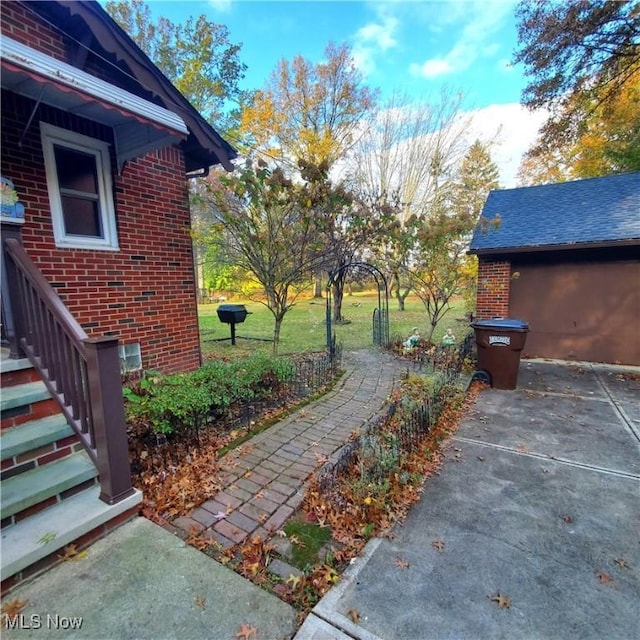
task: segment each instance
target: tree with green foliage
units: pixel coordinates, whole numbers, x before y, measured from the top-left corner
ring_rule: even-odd
[[[177,24],[163,17],[155,21],[148,6],[141,0],[109,0],[104,7],[113,18],[200,113],[210,122],[224,131],[235,125],[229,110],[230,105],[239,105],[246,97],[238,86],[246,71],[246,65],[239,60],[241,44],[231,44],[227,27],[208,20],[204,14],[196,18],[188,17],[183,24]]]
[[[483,208],[490,191],[500,187],[499,178],[499,168],[491,156],[490,148],[477,139],[468,150],[462,162],[458,179],[453,185],[452,192],[452,206],[457,215],[461,217],[461,226],[463,230],[467,227],[469,233],[481,216]],[[463,296],[467,313],[472,313],[475,307],[478,265],[476,256],[466,255],[466,251],[464,255],[457,255],[454,264],[459,279],[456,283],[456,287]],[[466,250],[468,234],[462,244]]]
[[[479,218],[490,191],[499,188],[499,170],[497,164],[493,161],[488,147],[477,138],[466,153],[462,161],[457,181],[453,183],[452,203],[456,214],[464,218],[471,224],[475,224]]]
[[[465,155],[455,178],[451,179],[436,180],[434,194],[428,219],[411,219],[415,241],[407,271],[414,291],[423,302],[429,322],[428,340],[432,337],[435,327],[449,310],[452,297],[463,293],[465,288],[473,285],[469,277],[471,273],[466,254],[470,234],[478,220],[490,190],[498,187],[499,171],[486,146],[476,139]]]
[[[286,314],[295,303],[296,298],[307,285],[309,278],[318,260],[322,259],[322,245],[317,223],[310,211],[313,195],[306,184],[293,183],[279,168],[271,169],[262,160],[255,163],[247,161],[246,166],[229,175],[213,172],[208,179],[208,196],[217,222],[211,227],[213,242],[223,243],[219,247],[227,253],[231,263],[252,274],[261,285],[264,295],[257,299],[268,307],[274,318],[273,347],[274,355],[278,350],[281,325]]]
[[[297,55],[292,61],[281,59],[263,89],[256,92],[252,101],[242,109],[241,136],[252,153],[265,153],[267,157],[275,159],[292,174],[306,172],[309,184],[316,180],[314,189],[317,196],[324,193],[328,199],[324,203],[314,198],[315,213],[323,221],[324,241],[330,245],[323,262],[318,264],[315,276],[317,294],[321,295],[321,279],[324,274],[335,270],[348,261],[345,252],[352,253],[354,230],[359,227],[357,216],[351,215],[351,222],[345,223],[345,207],[335,205],[336,201],[345,198],[345,192],[337,184],[328,188],[328,176],[337,161],[343,157],[357,140],[367,116],[376,102],[376,93],[364,84],[362,76],[355,65],[349,46],[331,43],[325,48],[325,60],[317,64]],[[336,321],[340,320],[342,295],[339,291],[334,298]],[[343,283],[337,283],[340,289]]]
[[[342,182],[335,183],[330,179],[327,163],[319,166],[300,162],[301,176],[305,181],[308,197],[307,206],[317,225],[318,237],[321,249],[317,264],[328,274],[332,276],[333,322],[339,324],[349,321],[343,316],[342,307],[345,284],[350,273],[347,267],[363,258],[366,249],[375,239],[385,235],[394,218],[390,210],[381,203],[361,197],[348,190]]]

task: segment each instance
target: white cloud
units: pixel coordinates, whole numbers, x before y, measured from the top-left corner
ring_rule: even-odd
[[[395,36],[398,26],[398,21],[395,17],[388,15],[381,15],[377,22],[371,22],[358,29],[353,37],[352,55],[357,68],[365,75],[370,75],[375,70],[377,57],[398,45]]]
[[[443,14],[436,18],[432,26],[434,31],[440,31],[456,23],[464,25],[457,41],[447,52],[430,58],[421,63],[414,62],[410,66],[410,72],[415,76],[420,76],[431,79],[438,76],[449,75],[468,69],[479,57],[493,57],[501,48],[492,38],[512,13],[512,3],[501,0],[491,2],[459,2],[447,3],[445,7],[456,9],[453,13]]]
[[[461,125],[466,127],[464,136],[456,142],[456,147],[460,152],[460,156],[478,139],[489,148],[493,160],[497,165],[500,173],[499,180],[501,188],[512,188],[517,186],[516,176],[522,157],[536,140],[540,128],[550,114],[546,110],[530,111],[518,103],[496,104],[478,110],[460,112],[452,126],[453,131],[458,131]],[[344,178],[353,168],[350,163],[352,159],[347,156],[333,166],[331,177],[336,181]],[[390,149],[390,157],[401,158],[407,154],[402,150],[408,148],[407,140],[399,140],[396,145]],[[408,120],[407,112],[412,106],[394,108],[391,113],[401,121]],[[374,134],[363,124],[362,132],[365,138]],[[374,153],[375,141],[374,136],[370,153]],[[385,115],[381,115],[380,123],[384,123]],[[429,133],[424,138],[428,140]]]
[[[208,4],[215,10],[221,13],[227,13],[231,10],[232,0],[208,0]]]
[[[412,63],[409,68],[412,75],[431,79],[439,76],[446,75],[463,70],[470,66],[473,61],[472,57],[472,53],[465,44],[457,44],[445,57],[433,58],[429,59],[421,64]]]
[[[468,142],[471,143],[477,138],[486,143],[491,143],[491,156],[500,169],[500,183],[502,187],[511,188],[516,186],[516,174],[523,155],[532,145],[536,139],[540,128],[550,114],[545,110],[530,111],[519,103],[494,105],[472,112],[472,122],[468,135]]]
[[[356,32],[355,39],[360,42],[374,46],[382,51],[385,51],[392,47],[396,46],[397,42],[393,36],[393,31],[398,21],[392,18],[388,18],[384,24],[378,24],[370,23],[361,28]]]

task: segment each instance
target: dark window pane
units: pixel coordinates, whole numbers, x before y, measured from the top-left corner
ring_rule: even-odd
[[[63,189],[70,189],[87,193],[98,194],[98,188],[96,166],[96,160],[93,155],[58,146],[54,146],[56,164],[59,186]]]
[[[98,202],[86,199],[75,197],[62,195],[61,197],[65,230],[66,234],[95,237],[99,238],[103,237],[99,212]]]

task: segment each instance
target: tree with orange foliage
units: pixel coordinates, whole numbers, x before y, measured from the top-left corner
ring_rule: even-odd
[[[376,92],[365,86],[361,75],[355,66],[349,46],[330,43],[325,50],[325,61],[315,64],[299,55],[290,62],[284,59],[280,61],[265,87],[254,95],[253,101],[242,109],[240,132],[247,146],[266,153],[272,158],[297,166],[300,161],[318,166],[326,165],[330,169],[357,140],[359,126],[375,104]]]
[[[605,100],[594,90],[577,95],[571,105],[571,109],[582,114],[578,125],[563,135],[550,138],[543,133],[523,159],[518,174],[520,184],[538,184],[599,176],[640,170],[640,69],[636,69],[615,96]]]

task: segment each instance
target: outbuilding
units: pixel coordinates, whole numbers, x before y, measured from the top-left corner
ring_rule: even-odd
[[[479,262],[476,312],[477,318],[510,317],[525,319],[531,328],[525,349],[526,356],[640,365],[640,172],[558,183],[492,191],[488,197],[470,245],[470,253],[478,255]]]

